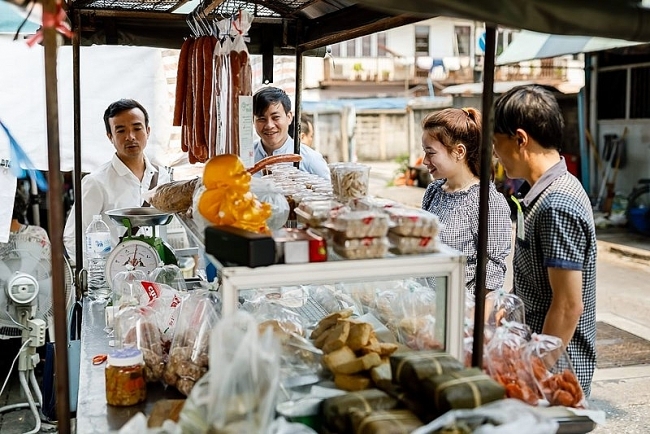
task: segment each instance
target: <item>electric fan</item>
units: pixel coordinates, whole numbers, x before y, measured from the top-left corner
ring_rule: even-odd
[[[45,345],[46,328],[49,328],[53,337],[53,319],[51,261],[51,248],[49,243],[28,233],[28,231],[13,235],[9,242],[0,246],[0,339],[21,338],[23,344],[19,353],[18,368],[20,384],[27,399],[26,403],[12,404],[0,408],[0,413],[20,408],[29,407],[36,421],[36,428],[29,433],[37,433],[41,426],[41,417],[36,405],[42,406],[43,398],[33,370],[40,360],[35,348]],[[74,301],[74,295],[71,269],[65,261],[65,274],[66,307],[68,312]],[[29,387],[28,380],[33,390],[33,394]]]

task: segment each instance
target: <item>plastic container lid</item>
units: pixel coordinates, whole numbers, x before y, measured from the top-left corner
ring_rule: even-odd
[[[114,366],[131,366],[140,364],[144,363],[142,351],[136,348],[125,348],[123,349],[117,350],[109,354],[107,358],[107,365]]]

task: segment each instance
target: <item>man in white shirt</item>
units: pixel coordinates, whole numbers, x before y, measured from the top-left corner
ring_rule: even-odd
[[[264,87],[255,93],[253,97],[253,111],[255,128],[260,140],[254,143],[254,159],[256,163],[267,156],[289,154],[294,153],[294,141],[289,135],[289,127],[293,118],[290,99],[286,93],[281,89],[273,87]],[[300,153],[302,160],[299,165],[300,170],[314,174],[326,179],[330,179],[329,167],[321,154],[308,146],[300,146]]]
[[[159,170],[157,166],[153,165],[144,153],[150,133],[149,118],[146,109],[137,101],[130,99],[122,99],[109,105],[104,114],[104,121],[108,138],[115,148],[116,152],[111,160],[84,177],[81,182],[82,196],[82,221],[79,225],[75,221],[74,205],[70,211],[64,230],[63,237],[64,245],[73,263],[75,259],[75,229],[85,232],[94,215],[101,215],[111,229],[113,245],[116,245],[126,228],[115,223],[104,214],[107,210],[142,206],[144,202],[143,194],[157,185],[169,182],[169,176],[166,170]]]

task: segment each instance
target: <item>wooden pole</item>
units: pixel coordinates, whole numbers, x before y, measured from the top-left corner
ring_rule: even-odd
[[[483,79],[482,108],[483,118],[482,133],[480,178],[479,215],[476,277],[475,298],[475,312],[472,366],[483,368],[484,315],[486,290],[485,286],[486,278],[488,227],[489,199],[489,187],[491,175],[493,149],[492,142],[493,122],[493,91],[496,37],[496,27],[492,25],[486,25],[486,37]]]
[[[57,80],[57,30],[52,26],[42,26],[43,36],[46,97],[47,139],[48,145],[48,185],[49,233],[51,241],[52,269],[52,289],[56,347],[55,356],[58,433],[67,434],[71,432],[70,423],[69,389],[68,370],[67,332],[66,291],[64,275],[63,242],[63,198],[60,167],[58,99]],[[57,16],[57,5],[56,0],[43,0],[43,15]]]

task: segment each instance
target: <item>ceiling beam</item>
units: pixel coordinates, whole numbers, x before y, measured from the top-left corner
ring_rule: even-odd
[[[336,13],[326,15],[322,18],[308,21],[300,47],[305,50],[314,49],[353,39],[359,37],[420,21],[426,18],[403,14],[394,16],[355,5]]]

